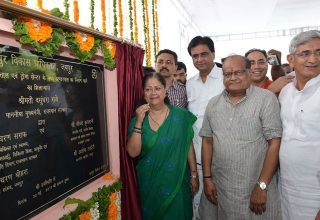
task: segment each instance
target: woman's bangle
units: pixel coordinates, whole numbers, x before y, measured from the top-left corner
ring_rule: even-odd
[[[134,127],[134,129],[142,131],[141,130],[143,129],[136,127]]]
[[[133,132],[142,134],[142,131],[137,129],[133,129]]]
[[[203,176],[203,178],[211,178],[213,176],[209,175],[211,176]]]
[[[190,175],[191,180],[192,179],[196,179],[199,178],[198,175]]]

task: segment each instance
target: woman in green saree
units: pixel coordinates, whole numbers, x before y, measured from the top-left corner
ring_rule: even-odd
[[[169,105],[167,101],[166,92],[166,86],[164,78],[158,74],[152,73],[144,77],[143,83],[145,104],[138,107],[136,111],[136,116],[131,120],[129,128],[129,138],[126,149],[131,157],[137,157],[137,164],[136,168],[139,188],[139,193],[143,218],[144,220],[169,219],[192,219],[192,196],[198,189],[199,183],[196,166],[195,154],[192,142],[193,134],[192,125],[197,118],[187,110]]]

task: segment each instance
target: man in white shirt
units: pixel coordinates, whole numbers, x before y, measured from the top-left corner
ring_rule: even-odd
[[[283,125],[283,133],[280,151],[280,187],[282,216],[284,220],[289,220],[312,219],[320,220],[320,74],[320,32],[316,30],[301,32],[292,39],[289,48],[288,60],[290,64],[294,69],[296,74],[294,81],[283,88],[280,94],[279,99],[281,106],[281,117]]]
[[[197,116],[197,120],[193,126],[195,135],[193,141],[196,153],[197,165],[197,170],[200,180],[200,187],[198,193],[195,195],[193,203],[194,209],[194,219],[200,219],[201,210],[198,211],[200,202],[200,199],[203,189],[201,157],[201,150],[202,140],[199,134],[199,132],[202,126],[203,118],[208,101],[213,97],[219,94],[224,90],[222,69],[217,67],[214,62],[215,54],[214,42],[208,37],[197,36],[191,40],[188,46],[188,51],[193,61],[194,66],[199,70],[199,73],[188,80],[186,85],[188,101],[188,109]],[[206,198],[204,194],[201,199],[201,200],[205,200],[205,204],[209,205],[199,209],[207,208],[212,209],[212,205]],[[191,175],[195,175],[192,172]]]

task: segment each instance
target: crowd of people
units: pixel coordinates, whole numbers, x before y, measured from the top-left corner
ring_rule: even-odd
[[[184,63],[178,60],[177,54],[173,50],[166,49],[159,51],[156,57],[155,69],[145,67],[145,75],[143,81],[143,104],[137,107],[129,127],[129,138],[126,148],[129,155],[136,160],[136,165],[140,202],[143,219],[173,219],[230,220],[234,219],[249,220],[253,219],[280,220],[320,220],[320,31],[310,30],[298,34],[291,40],[287,57],[288,63],[281,63],[281,53],[276,50],[251,49],[242,55],[231,55],[221,60],[221,64],[215,62],[215,50],[214,43],[209,37],[197,36],[192,39],[187,48],[189,54],[198,73],[187,80],[187,69]],[[265,76],[270,65],[272,80]]]

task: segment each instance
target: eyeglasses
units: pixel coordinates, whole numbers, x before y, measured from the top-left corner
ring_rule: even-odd
[[[153,92],[155,93],[159,93],[165,88],[161,87],[157,87],[151,88],[153,87],[148,87],[144,89],[144,92],[147,94],[152,94]]]
[[[159,65],[163,65],[164,64],[169,65],[173,65],[174,63],[174,62],[170,60],[165,60],[167,61],[163,60],[156,61],[156,64]]]
[[[303,51],[299,53],[298,53],[293,54],[300,58],[305,59],[309,58],[313,53],[316,58],[320,58],[320,49],[319,49],[315,51],[313,51],[313,52],[309,50]]]
[[[251,66],[256,64],[259,65],[265,65],[267,62],[268,61],[260,60],[257,61],[251,60],[250,61]]]
[[[208,57],[210,53],[208,52],[203,52],[199,54],[196,54],[192,55],[192,59],[195,60],[197,60],[200,56],[200,58],[204,58]]]
[[[240,77],[244,75],[243,74],[247,71],[246,70],[247,69],[242,70],[231,72],[227,72],[223,73],[223,74],[226,79],[230,79],[232,76],[232,75],[236,77]]]

